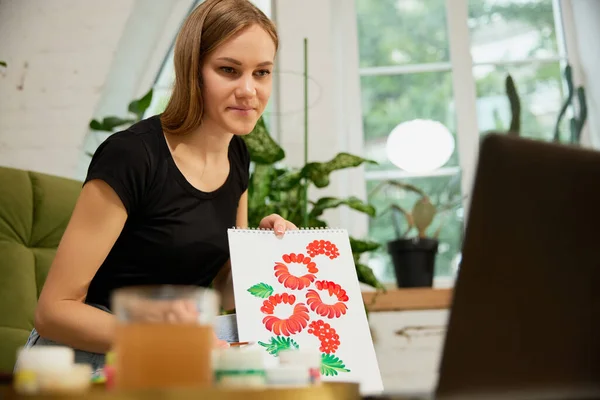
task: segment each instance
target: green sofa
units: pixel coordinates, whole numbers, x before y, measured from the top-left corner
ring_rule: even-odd
[[[81,189],[81,182],[35,172],[0,167],[0,373],[12,373],[18,347],[24,345],[33,326],[35,306],[57,248],[66,227]]]

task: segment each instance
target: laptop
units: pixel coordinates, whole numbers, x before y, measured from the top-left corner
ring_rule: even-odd
[[[435,397],[442,399],[556,399],[600,398],[600,152],[504,135],[490,134],[482,140],[463,246],[462,261],[455,286]]]

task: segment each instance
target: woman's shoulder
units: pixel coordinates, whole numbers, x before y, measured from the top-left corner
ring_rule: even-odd
[[[95,179],[101,179],[108,183],[120,197],[128,213],[132,212],[135,208],[141,204],[149,186],[154,178],[160,142],[162,133],[159,122],[157,127],[156,120],[151,117],[136,123],[124,130],[111,134],[96,150],[91,160],[85,182]]]
[[[249,181],[250,157],[250,153],[244,140],[241,136],[234,135],[230,143],[230,161],[235,169],[238,183],[242,193],[247,189]]]
[[[230,143],[230,149],[231,153],[235,156],[236,161],[237,161],[243,166],[249,165],[250,160],[250,156],[248,148],[244,139],[240,136],[234,135]]]
[[[158,155],[160,151],[160,140],[162,133],[160,122],[158,116],[153,116],[137,122],[125,129],[111,134],[101,145],[98,150],[107,151],[129,156],[143,159],[152,158]]]
[[[155,115],[139,120],[126,129],[125,132],[129,132],[135,134],[142,135],[155,134],[162,133],[162,128],[160,119],[160,115]]]

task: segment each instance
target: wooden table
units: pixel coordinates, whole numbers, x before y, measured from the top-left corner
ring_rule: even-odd
[[[95,400],[113,399],[117,400],[134,399],[181,399],[218,398],[219,400],[238,399],[248,400],[273,398],[279,400],[292,399],[297,400],[306,399],[360,399],[357,386],[342,386],[329,383],[320,388],[294,389],[270,389],[266,391],[249,391],[213,389],[183,389],[157,390],[137,392],[106,392],[103,387],[95,387],[84,397]],[[404,288],[400,289],[387,289],[387,292],[363,292],[362,295],[368,311],[383,314],[400,311],[435,310],[444,310],[450,307],[452,296],[452,289],[415,288],[411,289]],[[19,396],[15,394],[10,386],[1,386],[8,381],[9,376],[0,376],[0,400],[9,399],[66,399],[81,398],[82,396],[57,395],[53,396]],[[373,397],[379,399],[415,399],[424,397],[407,397],[388,395]],[[398,331],[391,334],[397,335]]]
[[[90,390],[84,394],[28,395],[18,395],[13,391],[11,386],[0,387],[0,399],[31,400],[67,400],[83,398],[93,400],[195,400],[203,399],[234,400],[247,400],[331,400],[356,400],[361,398],[357,384],[349,383],[325,383],[317,387],[297,388],[240,389],[206,388],[185,388],[159,389],[132,391],[106,391],[102,385],[96,385]]]
[[[423,310],[446,309],[450,308],[453,290],[449,289],[419,288],[404,288],[400,289],[389,289],[385,292],[362,292],[363,300],[369,312],[388,311]]]

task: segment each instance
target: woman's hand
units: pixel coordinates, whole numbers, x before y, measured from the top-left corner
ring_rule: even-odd
[[[259,228],[268,229],[273,229],[277,237],[283,237],[283,236],[287,230],[294,230],[298,228],[291,222],[286,220],[278,214],[272,214],[263,218],[259,224]]]
[[[152,322],[157,323],[164,322],[174,324],[197,324],[200,316],[194,301],[185,299],[172,300],[134,299],[128,303],[127,310],[129,317],[136,322]],[[213,348],[224,348],[229,347],[229,343],[219,339],[213,329]]]

